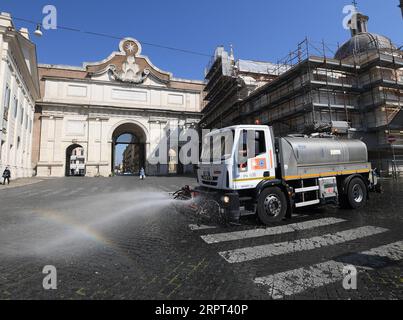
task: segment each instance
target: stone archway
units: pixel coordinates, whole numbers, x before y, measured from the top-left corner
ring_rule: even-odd
[[[111,161],[112,165],[112,172],[119,175],[137,175],[141,168],[146,168],[146,149],[147,135],[143,128],[139,125],[132,122],[129,122],[118,125],[114,130],[112,134],[112,157]]]
[[[72,176],[85,176],[86,174],[86,165],[84,149],[81,145],[77,144],[71,144],[66,150],[65,176],[67,177]]]

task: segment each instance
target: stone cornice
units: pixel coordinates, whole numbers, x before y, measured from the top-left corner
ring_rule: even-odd
[[[62,120],[66,117],[61,115],[43,114],[45,115],[41,115],[40,118],[41,119],[47,118],[51,120]]]
[[[57,81],[76,83],[84,83],[89,85],[94,84],[102,85],[106,85],[123,88],[131,88],[152,90],[169,91],[198,94],[203,90],[203,84],[199,83],[195,83],[189,82],[191,84],[199,85],[201,86],[200,90],[192,89],[183,89],[166,86],[146,85],[140,84],[136,84],[121,82],[114,82],[102,80],[86,79],[75,79],[62,77],[46,76],[46,75],[41,77],[42,80]]]
[[[184,111],[180,111],[160,109],[138,108],[119,107],[113,106],[91,105],[90,107],[76,104],[59,103],[45,102],[37,102],[37,105],[43,107],[47,107],[70,108],[79,108],[85,110],[90,110],[90,112],[95,109],[113,111],[120,111],[138,113],[157,113],[162,114],[183,115],[187,115],[198,118],[202,118],[202,113],[198,112]]]
[[[110,120],[110,117],[100,116],[90,115],[87,119],[91,121],[106,121]]]
[[[32,100],[35,101],[40,96],[39,91],[39,78],[35,78],[37,77],[37,63],[33,66],[36,70],[31,70],[31,73],[25,61],[25,56],[24,56],[20,41],[26,41],[28,45],[32,47],[29,49],[35,48],[35,45],[31,41],[26,39],[20,35],[15,31],[7,34],[5,40],[9,43],[8,50],[8,55],[7,59],[12,61],[10,62],[14,64],[14,68],[21,72],[21,77],[25,80],[23,84],[31,89],[26,91],[32,95]],[[18,59],[21,63],[17,63],[14,59]],[[34,62],[36,63],[36,59]]]
[[[35,104],[35,98],[32,94],[30,90],[28,90],[27,84],[23,80],[20,74],[15,70],[19,70],[16,67],[15,63],[11,56],[7,53],[6,56],[2,58],[7,64],[13,77],[15,77],[17,84],[22,86],[23,88],[25,98],[27,98],[32,106],[36,105]]]

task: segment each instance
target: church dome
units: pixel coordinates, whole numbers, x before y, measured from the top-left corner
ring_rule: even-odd
[[[388,51],[397,50],[390,39],[384,36],[372,33],[366,32],[356,34],[349,40],[340,47],[335,56],[336,59],[341,60],[349,57],[354,55],[358,55],[369,51],[378,50],[388,52]]]

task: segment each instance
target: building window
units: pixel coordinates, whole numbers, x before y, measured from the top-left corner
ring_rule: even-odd
[[[7,121],[8,119],[8,112],[10,103],[11,95],[11,91],[9,86],[7,83],[4,99],[4,108],[3,119]]]
[[[18,100],[15,96],[14,98],[14,118],[17,118],[18,110]]]
[[[4,151],[3,150],[5,147],[5,141],[2,140],[1,142],[0,151],[0,160],[2,156],[2,155]]]
[[[24,119],[24,109],[21,105],[21,116],[20,121],[22,126]]]

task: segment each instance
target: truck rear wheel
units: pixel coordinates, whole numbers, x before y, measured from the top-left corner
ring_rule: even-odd
[[[353,178],[355,179],[352,179],[348,187],[347,192],[346,199],[347,197],[347,204],[349,208],[353,209],[357,209],[361,208],[366,205],[367,199],[367,189],[362,179],[358,178]]]
[[[266,225],[276,222],[281,221],[285,217],[287,210],[287,201],[285,196],[283,192],[277,187],[264,189],[259,197],[258,202],[258,206],[257,210],[258,216],[262,223]]]

